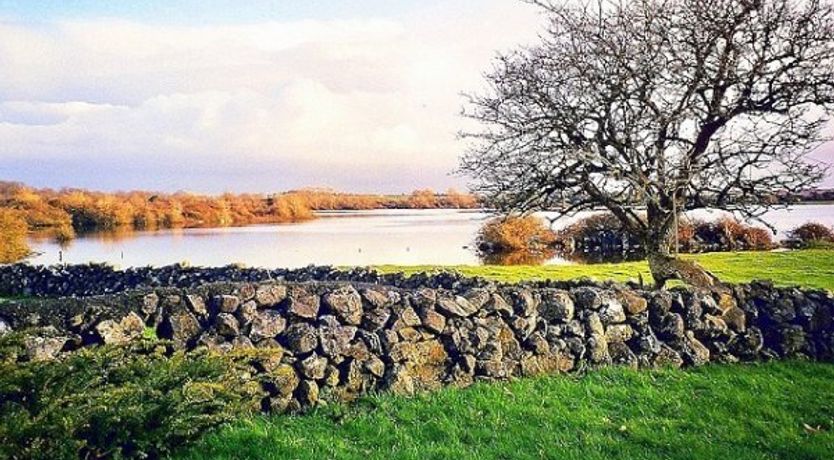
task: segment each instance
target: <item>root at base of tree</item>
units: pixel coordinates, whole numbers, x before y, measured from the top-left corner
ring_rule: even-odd
[[[656,284],[656,288],[660,289],[664,287],[667,281],[674,279],[680,280],[693,287],[713,290],[718,289],[727,289],[722,282],[714,275],[696,263],[691,261],[681,259],[665,254],[648,255],[648,260],[651,272]]]

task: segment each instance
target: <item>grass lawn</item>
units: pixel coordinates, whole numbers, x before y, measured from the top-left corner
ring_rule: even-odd
[[[606,368],[583,377],[557,376],[495,384],[480,384],[466,390],[448,389],[412,398],[385,395],[369,397],[352,406],[333,405],[302,416],[280,416],[242,421],[210,435],[179,457],[185,459],[383,459],[394,458],[419,459],[550,458],[603,459],[614,458],[649,459],[793,459],[830,458],[834,449],[834,364],[783,362],[758,365],[713,365],[691,370],[634,371],[622,368]]]
[[[770,279],[781,285],[797,285],[834,290],[834,251],[821,249],[780,252],[741,252],[688,255],[683,257],[697,261],[724,281],[736,283],[749,281],[755,279]],[[641,273],[646,283],[651,283],[651,276],[646,261],[608,264],[579,265],[527,266],[451,266],[447,267],[427,266],[378,266],[379,271],[412,273],[445,269],[455,270],[469,276],[480,276],[508,282],[549,279],[563,280],[586,276],[598,279],[612,279],[621,281],[636,280]]]

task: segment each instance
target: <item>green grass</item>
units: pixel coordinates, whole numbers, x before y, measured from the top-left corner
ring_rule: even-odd
[[[684,256],[685,258],[695,260],[723,280],[734,283],[746,282],[756,279],[770,279],[780,285],[796,285],[834,290],[834,251],[814,249],[782,252],[741,252],[701,254]],[[651,276],[646,261],[608,264],[535,266],[451,266],[447,267],[431,266],[381,266],[375,267],[384,272],[404,272],[408,274],[424,271],[453,270],[469,276],[480,276],[501,281],[510,282],[551,279],[562,280],[584,277],[625,281],[638,279],[638,274],[642,274],[644,281],[651,284]]]
[[[480,384],[466,390],[448,389],[412,398],[386,395],[366,398],[352,407],[333,405],[302,416],[279,416],[242,421],[204,438],[198,445],[180,455],[182,459],[390,459],[461,459],[504,458],[603,459],[614,458],[649,459],[792,459],[831,458],[834,442],[834,364],[783,362],[760,365],[712,365],[693,370],[634,371],[622,368],[607,368],[581,378],[558,376],[495,384]]]

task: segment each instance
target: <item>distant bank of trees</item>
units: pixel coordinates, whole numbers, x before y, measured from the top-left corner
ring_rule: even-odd
[[[76,189],[37,189],[17,183],[0,182],[0,210],[4,210],[5,226],[0,227],[0,235],[10,235],[12,225],[7,222],[16,222],[15,229],[22,220],[25,230],[50,230],[60,239],[71,239],[79,232],[100,230],[230,226],[258,224],[300,222],[314,218],[314,210],[354,210],[396,208],[424,209],[439,208],[474,208],[480,205],[474,196],[452,190],[440,194],[428,189],[402,195],[346,194],[324,189],[299,190],[269,195],[228,193],[217,196],[208,196],[182,192],[167,194],[139,191],[107,193]]]

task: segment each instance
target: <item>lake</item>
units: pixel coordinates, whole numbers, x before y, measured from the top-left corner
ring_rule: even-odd
[[[63,246],[48,238],[32,238],[31,246],[39,255],[30,259],[30,263],[41,264],[70,263],[106,262],[118,267],[161,265],[185,262],[195,265],[216,266],[237,263],[255,267],[280,267],[295,268],[312,264],[321,265],[354,266],[393,264],[401,265],[456,264],[476,265],[481,263],[474,249],[473,241],[478,229],[490,215],[481,211],[457,210],[375,210],[365,211],[321,212],[317,220],[296,224],[220,228],[170,229],[151,231],[125,231],[84,235]],[[787,231],[809,220],[834,226],[834,204],[809,204],[769,213],[766,218],[778,228],[781,237]],[[701,211],[693,214],[695,218],[716,217],[718,213]],[[567,225],[581,216],[556,222],[555,228]],[[548,264],[571,263],[555,256]]]

